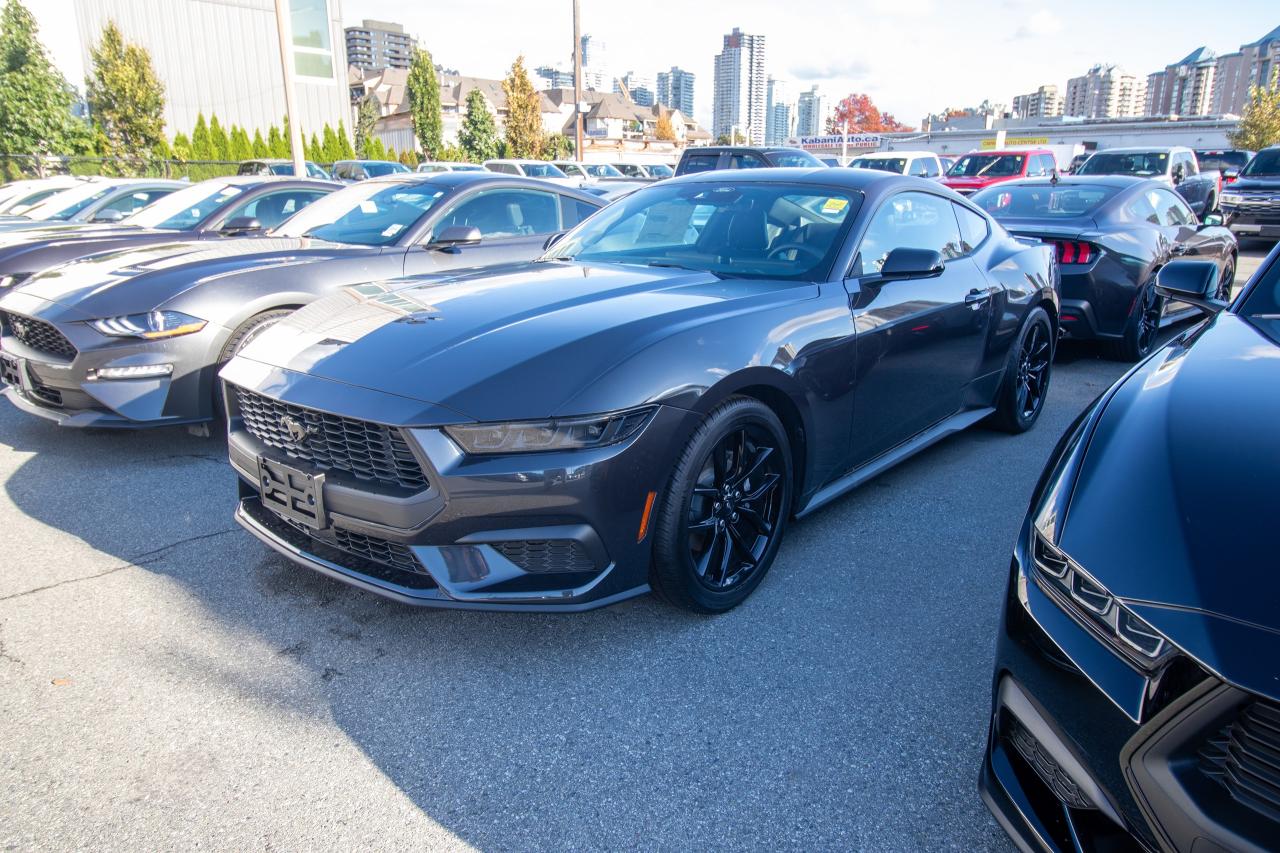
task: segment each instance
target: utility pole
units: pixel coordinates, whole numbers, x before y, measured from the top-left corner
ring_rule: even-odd
[[[292,42],[289,0],[275,0],[275,7],[280,48],[283,82],[285,91],[286,113],[290,135],[290,145],[295,177],[307,177],[301,127],[297,118],[296,99],[294,83],[294,70],[292,60]]]
[[[583,115],[581,110],[582,92],[582,65],[580,23],[580,7],[579,0],[573,0],[574,76],[574,89],[575,139],[575,156],[577,162],[583,162]]]

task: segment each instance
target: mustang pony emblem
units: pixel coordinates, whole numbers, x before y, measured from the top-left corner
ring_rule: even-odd
[[[314,431],[314,427],[304,423],[297,418],[291,415],[284,415],[279,420],[279,425],[294,442],[300,443],[306,440]]]

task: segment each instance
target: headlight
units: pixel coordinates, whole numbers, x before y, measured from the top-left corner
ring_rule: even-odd
[[[583,449],[605,446],[623,441],[640,430],[657,408],[651,406],[616,413],[536,421],[445,426],[445,432],[468,454],[499,454]]]
[[[1037,581],[1063,609],[1104,637],[1109,644],[1134,664],[1145,670],[1153,669],[1174,650],[1168,640],[1156,629],[1130,610],[1061,550],[1052,544],[1038,530],[1033,533],[1032,556]]]
[[[1241,203],[1243,197],[1239,194],[1225,193],[1221,197],[1221,202],[1228,204],[1237,204]]]
[[[177,311],[167,310],[157,310],[152,312],[113,317],[90,321],[90,325],[100,333],[113,337],[131,337],[152,340],[172,337],[199,332],[206,326],[206,321]]]

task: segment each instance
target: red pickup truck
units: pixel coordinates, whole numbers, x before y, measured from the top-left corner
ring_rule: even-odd
[[[1027,177],[1047,177],[1057,172],[1057,164],[1053,153],[1046,149],[992,151],[972,152],[962,156],[946,173],[942,180],[943,184],[964,195],[968,195],[995,184]]]

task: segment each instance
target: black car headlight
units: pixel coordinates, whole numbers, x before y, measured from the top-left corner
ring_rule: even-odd
[[[129,337],[150,340],[174,337],[199,332],[207,325],[206,321],[178,311],[168,310],[157,310],[149,312],[106,318],[90,321],[89,325],[102,334],[111,337]]]
[[[1154,669],[1173,651],[1173,647],[1159,631],[1129,609],[1059,548],[1050,543],[1040,530],[1033,532],[1032,555],[1036,580],[1062,608],[1103,638],[1126,658],[1144,670]]]
[[[446,434],[468,454],[503,454],[596,448],[624,441],[640,430],[656,410],[654,406],[606,414],[532,421],[454,425],[444,427]]]

